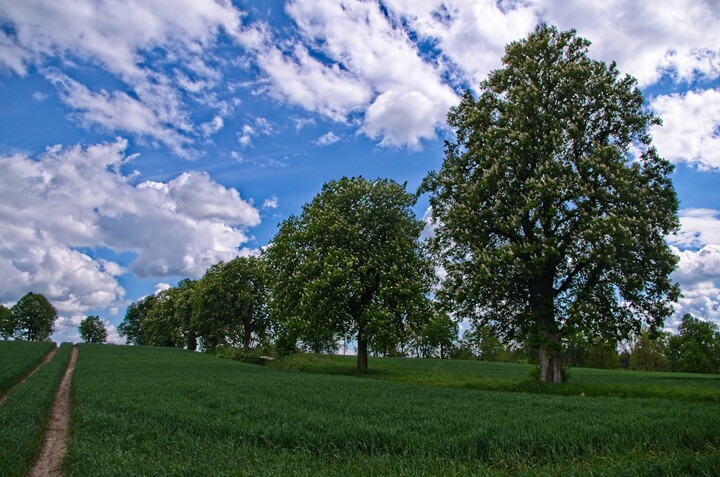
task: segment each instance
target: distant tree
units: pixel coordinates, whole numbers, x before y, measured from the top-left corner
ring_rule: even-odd
[[[462,341],[474,356],[476,360],[492,361],[496,360],[503,351],[503,345],[498,337],[489,327],[480,325],[474,322],[470,329],[466,330],[463,335]]]
[[[603,342],[592,343],[590,344],[584,364],[585,367],[601,369],[617,369],[621,367],[620,357],[617,348],[617,343],[602,341]]]
[[[193,294],[193,306],[192,327],[196,332],[202,343],[203,349],[207,351],[212,350],[221,345],[242,346],[247,350],[254,343],[260,344],[266,341],[269,330],[268,291],[266,266],[263,259],[255,257],[238,257],[228,262],[221,262],[211,267],[202,278],[196,283]]]
[[[15,332],[15,323],[13,315],[10,309],[6,308],[4,305],[0,304],[0,337],[3,339],[8,339],[13,337]]]
[[[176,303],[179,293],[178,289],[172,287],[161,291],[156,294],[151,306],[147,311],[145,318],[140,325],[142,335],[145,344],[154,346],[175,347],[183,348],[185,344],[183,324],[176,315],[175,311]]]
[[[459,328],[457,323],[445,312],[438,310],[425,325],[422,330],[422,340],[427,350],[427,357],[438,355],[441,359],[447,358],[450,350],[454,345],[457,340]]]
[[[689,314],[685,314],[678,329],[678,334],[670,337],[668,345],[668,353],[671,365],[673,371],[704,373],[715,373],[720,372],[720,332],[718,332],[718,326],[713,323],[701,320]]]
[[[156,299],[156,295],[150,295],[132,304],[127,309],[123,322],[118,329],[120,335],[125,337],[127,344],[142,345],[148,344],[143,334],[142,325],[154,303]]]
[[[30,292],[21,298],[11,309],[15,325],[15,336],[20,339],[31,341],[48,341],[54,329],[54,323],[57,318],[57,313],[54,307],[43,295]]]
[[[417,330],[432,316],[428,296],[434,275],[432,267],[419,241],[424,223],[416,219],[411,208],[416,198],[405,191],[404,187],[390,180],[368,180],[361,178],[344,178],[326,183],[319,194],[304,207],[300,217],[292,216],[282,224],[267,253],[273,276],[272,312],[275,321],[279,323],[280,340],[290,344],[297,342],[312,342],[316,334],[335,343],[352,336],[357,341],[357,365],[359,370],[367,370],[368,345],[389,350],[391,343],[401,344],[409,327]]]
[[[666,371],[670,370],[670,363],[667,355],[669,335],[665,333],[660,333],[656,336],[652,336],[647,330],[643,330],[634,343],[630,355],[630,369],[642,371]]]
[[[87,343],[105,343],[107,340],[107,332],[104,324],[98,316],[88,316],[80,322],[79,331],[82,340]]]
[[[456,141],[447,143],[442,169],[426,177],[419,192],[431,192],[432,218],[437,225],[433,246],[447,273],[439,296],[459,318],[478,319],[506,340],[525,341],[538,350],[542,382],[562,382],[562,339],[581,329],[591,337],[615,341],[640,330],[642,324],[657,329],[671,313],[680,289],[668,279],[677,262],[664,237],[678,229],[678,201],[669,175],[674,168],[652,148],[649,127],[661,122],[644,107],[644,99],[633,77],[621,77],[614,62],[610,66],[587,57],[588,41],[552,27],[540,26],[525,39],[507,45],[502,68],[495,70],[481,83],[477,99],[468,91],[448,115],[448,124],[456,130]]]

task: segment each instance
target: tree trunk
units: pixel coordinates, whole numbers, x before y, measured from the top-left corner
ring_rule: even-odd
[[[368,347],[367,338],[364,333],[364,327],[360,326],[358,331],[357,346],[357,364],[358,370],[363,372],[367,371],[368,367]]]
[[[543,332],[542,334],[544,339],[539,350],[540,374],[540,381],[544,383],[551,383],[558,384],[563,382],[562,371],[562,359],[560,341],[560,333]]]
[[[250,322],[245,322],[244,325],[243,348],[246,350],[250,349],[252,333],[252,323]]]

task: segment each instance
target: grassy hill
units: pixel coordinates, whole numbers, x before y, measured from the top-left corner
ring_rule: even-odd
[[[672,475],[713,475],[720,466],[720,408],[717,403],[691,399],[598,397],[576,394],[568,396],[471,389],[476,382],[522,381],[530,370],[524,366],[429,360],[372,360],[369,366],[377,371],[361,378],[347,374],[348,357],[325,363],[327,374],[315,358],[314,373],[292,372],[219,359],[215,356],[170,349],[92,345],[82,345],[73,381],[73,408],[70,444],[64,467],[65,476],[138,475]],[[711,376],[685,376],[688,390],[698,386],[702,394],[717,388]],[[573,377],[591,388],[620,373],[610,371],[603,377],[574,370]],[[455,375],[462,383],[457,387],[426,384],[452,383]],[[707,378],[710,384],[692,384]]]

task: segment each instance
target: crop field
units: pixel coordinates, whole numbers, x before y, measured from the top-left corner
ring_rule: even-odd
[[[720,465],[720,408],[717,403],[690,399],[566,396],[444,387],[334,374],[289,372],[175,349],[94,345],[82,345],[73,380],[73,402],[69,447],[63,467],[65,476],[140,475],[600,475],[715,475]],[[487,368],[476,363],[454,362],[443,366],[464,368],[446,373],[470,374],[473,363],[478,374]],[[523,378],[528,370],[507,365],[507,374]],[[398,373],[408,360],[388,365]],[[703,394],[714,385],[700,385]],[[380,367],[380,360],[372,360],[369,366]]]
[[[8,389],[18,382],[42,360],[43,358],[55,345],[54,343],[44,342],[8,341],[2,341],[0,344],[0,396],[4,395]]]
[[[26,381],[12,388],[8,394],[7,398],[0,408],[0,475],[4,477],[23,476],[30,470],[42,446],[46,423],[56,390],[69,361],[72,344],[63,344],[53,358]],[[2,343],[1,349],[8,343]]]
[[[656,397],[676,400],[720,402],[720,375],[661,372],[649,372],[584,368],[569,368],[570,381],[559,385],[543,386],[529,379],[535,365],[497,362],[427,359],[392,358],[369,358],[369,373],[358,376],[355,356],[345,356],[298,354],[275,361],[272,366],[278,369],[311,373],[356,376],[372,379],[456,388],[488,390],[520,391],[538,393],[568,395],[632,397]]]

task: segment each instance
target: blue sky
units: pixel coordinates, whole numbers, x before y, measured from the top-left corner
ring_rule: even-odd
[[[77,325],[88,313],[105,318],[112,341],[121,342],[116,331],[128,304],[186,277],[199,278],[211,263],[255,252],[271,240],[280,221],[300,211],[326,181],[345,176],[390,177],[414,190],[427,172],[441,165],[446,113],[464,89],[474,89],[499,63],[506,43],[526,36],[540,21],[576,31],[591,41],[590,56],[605,61],[617,61],[620,71],[636,76],[650,108],[664,119],[664,125],[651,131],[659,152],[678,167],[673,176],[681,203],[681,232],[667,239],[681,259],[675,277],[685,294],[677,306],[677,316],[687,311],[720,324],[720,46],[720,5],[711,1],[483,1],[447,0],[323,1],[319,0],[255,1],[0,0],[0,301],[9,306],[28,291],[44,293],[59,310],[55,340],[77,340]],[[428,201],[422,197],[415,210],[423,218]],[[666,322],[671,329],[677,325],[677,317]]]

